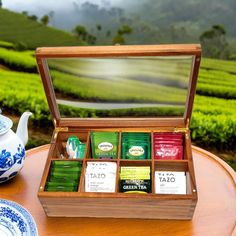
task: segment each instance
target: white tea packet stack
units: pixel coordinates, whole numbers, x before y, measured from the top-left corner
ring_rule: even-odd
[[[87,165],[85,177],[85,192],[115,192],[116,179],[116,175],[117,165],[115,162],[87,162]]]
[[[165,171],[155,171],[155,193],[158,194],[186,194],[186,174],[185,172]]]

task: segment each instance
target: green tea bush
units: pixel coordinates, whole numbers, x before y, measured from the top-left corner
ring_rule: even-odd
[[[26,46],[30,49],[35,49],[36,47],[49,46],[69,46],[69,45],[73,46],[82,45],[82,42],[68,32],[41,24],[41,23],[31,20],[27,17],[22,14],[10,11],[6,9],[0,8],[0,19],[1,25],[0,23],[1,40],[14,43],[15,44],[19,43]]]
[[[45,97],[41,82],[39,76],[35,74],[15,72],[6,71],[0,70],[0,79],[1,83],[0,90],[0,106],[4,112],[5,108],[12,112],[10,113],[20,114],[27,110],[31,111],[33,114],[32,118],[35,123],[40,125],[41,124],[48,124],[51,120],[47,103]]]
[[[37,72],[37,70],[36,61],[34,57],[32,57],[32,51],[28,51],[20,52],[12,50],[9,50],[4,48],[0,48],[0,63],[1,63],[10,68],[14,70],[28,72]]]
[[[217,149],[235,149],[236,137],[236,118],[222,114],[218,115],[204,114],[196,111],[193,115],[191,123],[192,136],[192,140],[194,140],[199,145],[207,147],[211,146]]]
[[[14,49],[15,45],[12,43],[4,41],[0,41],[0,48],[13,49]]]
[[[234,96],[235,83],[235,75],[230,72],[232,62],[229,67],[223,71],[218,71],[214,69],[208,71],[203,69],[200,73],[200,77],[198,87],[198,92],[202,90],[206,94],[217,97],[204,96],[197,94],[195,98],[194,107],[191,123],[192,137],[193,141],[202,146],[213,146],[219,149],[224,148],[234,150],[236,141],[236,100]],[[34,124],[44,127],[51,123],[48,105],[45,98],[44,92],[40,78],[38,74],[29,73],[6,71],[0,69],[0,106],[3,110],[6,109],[18,115],[22,113],[26,110],[33,112],[33,120]],[[57,81],[54,80],[55,85],[60,94],[65,94],[71,96],[72,100],[74,95],[82,99],[80,100],[93,100],[104,101],[113,99],[115,101],[122,98],[126,101],[132,101],[132,98],[145,101],[152,101],[163,97],[162,91],[153,85],[145,84],[144,82],[124,81],[124,83],[114,84],[116,89],[123,92],[118,95],[114,90],[108,89],[104,83],[104,87],[99,84],[96,79],[88,78],[80,78],[56,71],[53,71],[52,75],[57,77]],[[175,106],[175,109],[168,107],[152,108],[114,109],[102,110],[76,108],[67,106],[59,105],[62,116],[87,118],[85,117],[133,117],[145,114],[146,117],[151,117],[164,116],[167,114],[175,116],[183,113],[182,109]],[[24,56],[28,57],[34,60],[32,56],[32,51],[19,53],[23,56],[15,59],[13,54],[8,54],[9,49],[1,52],[0,57],[5,53],[9,55],[4,58],[16,64],[19,63],[20,68],[24,64],[31,64],[23,60]],[[175,100],[183,95],[177,92],[176,94],[170,95],[170,102]],[[143,89],[145,96],[140,95],[140,89]],[[221,96],[227,96],[227,99],[219,98]],[[228,99],[231,95],[234,99]],[[29,67],[33,68],[33,63]],[[74,86],[77,89],[73,90]]]
[[[185,95],[186,91],[182,89],[154,84],[150,84],[144,81],[135,81],[127,79],[112,80],[108,81],[103,79],[90,78],[84,77],[80,77],[56,71],[51,72],[54,88],[59,92],[67,96],[71,96],[73,98],[77,98],[83,100],[102,101],[117,102],[115,101],[124,102],[165,102],[175,103],[177,101],[181,101],[185,102]]]
[[[213,146],[219,149],[235,149],[236,135],[236,100],[234,99],[228,100],[217,98],[196,95],[194,109],[191,122],[192,138],[196,143],[202,146]]]
[[[215,59],[203,58],[201,62],[201,67],[202,69],[211,70],[224,71],[229,73],[236,74],[236,62],[234,61],[230,61]]]
[[[221,71],[213,69],[208,69],[208,70],[201,68],[199,75],[199,78],[197,86],[197,94],[209,96],[214,97],[226,98],[227,99],[236,98],[236,74],[232,74],[232,73],[225,70],[226,71]]]
[[[156,108],[158,107],[140,108],[118,109],[98,109],[100,110],[92,109],[76,108],[68,106],[63,105],[59,105],[59,108],[62,116],[67,117],[93,118],[102,117],[107,117],[105,118],[112,117],[141,117],[139,116],[146,117],[150,117],[165,116],[169,115],[174,116],[181,116],[181,114],[185,111],[181,108],[173,107],[174,108],[166,107],[162,107]]]

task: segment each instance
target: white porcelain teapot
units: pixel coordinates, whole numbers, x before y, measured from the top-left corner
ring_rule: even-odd
[[[33,114],[30,112],[24,112],[20,118],[16,133],[14,133],[11,129],[13,123],[12,120],[7,117],[0,114],[0,183],[4,182],[12,178],[17,175],[17,174],[23,166],[25,155],[25,146],[28,140],[28,130],[27,125],[29,116]]]

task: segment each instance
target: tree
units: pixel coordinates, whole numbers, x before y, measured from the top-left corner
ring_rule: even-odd
[[[22,11],[22,13],[23,15],[28,17],[28,12],[26,11]]]
[[[38,19],[36,15],[30,15],[32,16],[28,16],[28,19],[35,21],[39,20]]]
[[[44,25],[48,25],[49,21],[49,16],[48,15],[44,15],[40,20]]]
[[[124,25],[118,29],[117,34],[113,37],[112,42],[114,44],[125,44],[124,34],[125,36],[125,34],[129,34],[132,33],[132,28],[128,25]]]
[[[96,37],[90,34],[88,34],[87,39],[88,44],[93,45],[96,43],[96,39],[98,39]]]
[[[73,32],[79,39],[88,43],[89,44],[90,44],[94,45],[96,41],[96,37],[93,35],[88,33],[85,27],[81,25],[77,25],[73,30]]]
[[[124,24],[126,25],[124,25],[120,28],[118,30],[118,34],[122,35],[127,34],[133,33],[132,32],[132,28],[128,25]]]
[[[106,35],[106,37],[110,37],[111,33],[111,31],[109,30],[107,30]]]
[[[96,27],[98,31],[101,31],[102,30],[102,26],[99,24],[97,24]]]
[[[203,51],[203,55],[207,57],[216,58],[226,59],[229,58],[230,50],[229,52],[229,47],[228,43],[226,39],[226,31],[223,25],[213,25],[211,29],[204,32],[200,35],[200,41],[202,45]]]
[[[125,42],[123,35],[118,34],[114,36],[112,40],[112,43],[115,44],[124,44]]]
[[[0,9],[2,6],[2,1],[0,0]]]
[[[79,39],[84,40],[82,41],[86,41],[86,38],[88,33],[85,27],[81,25],[77,25],[73,30],[73,31]]]

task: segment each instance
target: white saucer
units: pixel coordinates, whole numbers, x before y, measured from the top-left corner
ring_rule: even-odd
[[[38,233],[36,225],[34,220],[30,213],[24,208],[18,204],[12,201],[1,199],[0,200],[0,235],[3,236],[38,236]]]

